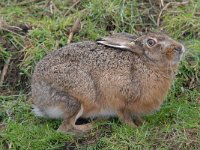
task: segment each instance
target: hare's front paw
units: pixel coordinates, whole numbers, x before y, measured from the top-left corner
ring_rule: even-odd
[[[140,117],[135,117],[134,116],[133,121],[137,126],[139,126],[143,125],[145,121]]]
[[[135,128],[138,126],[133,122],[132,117],[129,113],[124,110],[118,112],[118,116],[122,123],[124,123],[134,128]]]

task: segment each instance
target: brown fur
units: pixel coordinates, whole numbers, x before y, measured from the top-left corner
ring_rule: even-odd
[[[179,58],[183,51],[183,46],[162,33],[150,33],[137,37],[126,34],[121,34],[123,40],[120,40],[120,34],[103,39],[104,41],[98,44],[95,42],[83,42],[71,44],[51,53],[38,63],[35,69],[32,79],[32,97],[34,105],[42,111],[42,114],[48,113],[47,110],[59,106],[57,113],[63,112],[62,117],[64,120],[59,129],[60,131],[65,132],[73,129],[76,130],[86,131],[90,129],[92,125],[85,125],[79,126],[74,124],[79,117],[86,117],[113,116],[118,116],[122,121],[130,125],[135,126],[132,120],[133,115],[140,120],[140,116],[150,113],[158,109],[162,103],[169,89],[175,73],[178,68]],[[145,42],[149,38],[157,39],[158,43],[152,47],[148,47]],[[124,46],[125,43],[126,49],[117,46]],[[182,52],[174,51],[180,48]],[[105,45],[109,45],[109,47],[104,46],[104,42],[106,41]],[[115,38],[117,38],[117,43],[115,43]],[[109,44],[110,40],[113,43]],[[134,50],[135,47],[137,51]],[[48,115],[43,115],[48,117]]]

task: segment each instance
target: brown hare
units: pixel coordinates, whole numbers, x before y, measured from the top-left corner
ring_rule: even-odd
[[[76,126],[76,122],[79,117],[84,118],[118,116],[122,122],[135,126],[133,119],[140,120],[140,117],[159,109],[169,89],[176,72],[182,55],[185,50],[182,44],[179,43],[164,34],[160,33],[149,32],[139,36],[135,36],[125,33],[120,33],[97,40],[96,42],[88,41],[70,44],[49,54],[37,64],[32,77],[32,90],[33,110],[36,115],[51,118],[61,118],[63,121],[58,130],[62,132],[67,132],[71,130],[80,131],[84,132],[89,130],[93,127],[91,123]]]

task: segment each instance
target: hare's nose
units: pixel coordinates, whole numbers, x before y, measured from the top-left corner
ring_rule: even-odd
[[[182,45],[174,47],[175,52],[176,51],[180,54],[184,52],[185,51],[183,46]]]

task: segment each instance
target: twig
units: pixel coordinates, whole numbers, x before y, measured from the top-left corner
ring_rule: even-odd
[[[47,0],[45,3],[44,7],[47,8],[49,5],[51,0]]]
[[[0,85],[2,85],[4,81],[5,77],[5,76],[7,73],[8,67],[11,60],[11,57],[9,57],[5,63],[5,64],[2,71],[0,81]]]
[[[64,15],[65,16],[67,16],[73,7],[74,8],[80,1],[81,0],[77,0],[68,10]]]
[[[53,15],[55,11],[56,13],[56,11],[60,13],[60,11],[53,2],[52,0],[48,0],[45,5],[44,7],[49,7],[51,15],[52,13]]]
[[[160,2],[161,9],[164,5],[164,1],[162,0],[160,0],[161,4]]]
[[[23,1],[19,3],[16,4],[17,6],[21,6],[28,5],[28,4],[41,1],[42,0],[31,0],[27,1]]]
[[[24,29],[20,28],[21,27],[7,25],[7,23],[2,19],[4,18],[0,18],[0,30],[6,31],[14,34],[23,38],[25,37],[19,34],[14,31],[12,31],[12,29],[21,31]]]
[[[67,44],[71,43],[73,36],[75,33],[79,32],[79,31],[81,28],[81,23],[79,18],[77,19],[76,20],[74,24],[71,29],[68,39],[67,43],[69,43]]]
[[[188,4],[189,2],[190,1],[186,1],[184,2],[170,2],[165,5],[161,10],[157,19],[157,25],[159,28],[160,24],[160,20],[163,13],[163,11],[167,10],[168,7],[172,5],[173,6],[183,6]]]
[[[15,26],[9,26],[9,28],[12,28],[20,31],[24,30],[22,28]]]
[[[60,13],[60,11],[53,2],[54,1],[50,1],[50,7],[49,5],[50,9],[52,15],[54,12],[54,10]]]
[[[14,34],[23,38],[24,36],[21,35],[13,31],[3,27],[0,27],[0,29],[4,30],[5,31],[10,32]]]

